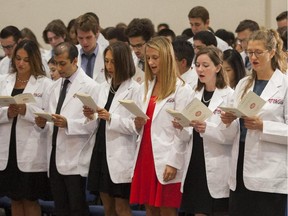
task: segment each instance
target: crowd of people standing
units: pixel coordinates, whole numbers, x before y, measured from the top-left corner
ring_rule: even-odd
[[[43,40],[52,47],[49,51],[42,48],[32,31],[28,27],[22,30],[10,25],[0,30],[0,44],[6,55],[0,62],[0,196],[10,197],[13,216],[41,216],[40,199],[55,201],[55,216],[89,216],[89,209],[86,200],[86,191],[100,196],[106,216],[132,216],[131,204],[144,205],[147,216],[174,216],[178,215],[213,216],[284,216],[287,209],[288,184],[287,179],[288,112],[287,39],[287,10],[276,17],[278,30],[261,28],[256,21],[246,19],[239,22],[234,34],[223,29],[215,32],[209,25],[209,12],[203,6],[196,6],[187,14],[191,29],[178,36],[166,24],[161,24],[155,33],[154,25],[149,18],[135,18],[127,25],[120,23],[116,26],[102,29],[97,14],[88,12],[70,21],[68,27],[59,19],[52,20],[43,30]],[[212,115],[205,120],[191,120],[188,126],[181,125],[179,120],[168,113],[167,109],[184,111],[195,97],[211,111]],[[237,107],[243,98],[251,91],[265,100],[265,104],[256,115],[238,117],[232,113],[222,111],[221,107]],[[36,102],[4,105],[2,96],[22,96],[30,92]],[[135,116],[119,103],[123,100],[133,101],[146,116]],[[84,105],[77,95],[92,98],[96,105]]]

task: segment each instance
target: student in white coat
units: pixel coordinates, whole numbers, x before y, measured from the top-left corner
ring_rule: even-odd
[[[172,45],[165,37],[155,37],[146,43],[145,54],[146,58],[145,65],[145,83],[142,84],[137,95],[136,103],[146,114],[150,119],[146,120],[140,117],[135,117],[135,126],[139,132],[139,136],[137,140],[137,154],[135,158],[135,165],[131,188],[130,203],[145,204],[147,216],[158,215],[176,216],[181,200],[180,184],[182,177],[187,143],[179,139],[178,134],[172,123],[173,117],[168,114],[167,109],[183,110],[191,99],[192,88],[177,77],[179,77],[178,70]]]
[[[42,36],[46,44],[48,44],[51,46],[51,50],[46,50],[45,54],[42,55],[47,63],[53,56],[54,48],[59,44],[65,41],[70,41],[69,34],[66,27],[64,23],[61,19],[55,19],[48,23],[43,32],[42,31]]]
[[[226,106],[234,91],[228,85],[228,78],[222,67],[222,52],[217,48],[213,46],[208,46],[199,50],[195,58],[195,63],[196,69],[199,79],[192,97],[197,98],[213,112],[213,115],[204,121],[192,121],[190,125],[194,128],[190,140],[190,154],[188,158],[182,183],[183,191],[182,203],[181,207],[187,213],[191,213],[197,216],[218,214],[221,212],[228,212],[228,204],[229,188],[228,184],[229,168],[229,164],[233,140],[234,136],[229,136],[229,132],[218,127],[221,122],[219,106]],[[230,127],[231,130],[235,129],[237,125],[235,123],[234,127]]]
[[[126,43],[118,41],[110,45],[104,50],[105,70],[106,82],[102,84],[100,90],[94,97],[98,108],[94,110],[87,107],[84,108],[84,115],[90,119],[87,124],[87,127],[92,124],[95,131],[96,129],[96,140],[93,140],[95,144],[91,160],[88,177],[88,190],[94,193],[99,193],[104,206],[105,215],[112,215],[127,216],[132,215],[130,210],[129,201],[132,171],[133,171],[133,163],[136,151],[136,139],[137,133],[134,124],[134,120],[132,114],[124,107],[119,102],[119,100],[127,99],[131,99],[138,88],[139,84],[131,78],[135,75],[135,68],[130,47]],[[95,120],[94,112],[98,113],[98,118]]]
[[[86,14],[79,16],[76,20],[75,24],[75,28],[79,45],[77,45],[78,49],[79,49],[78,66],[82,68],[88,76],[95,80],[99,84],[105,81],[104,65],[103,56],[103,46],[100,46],[97,41],[100,33],[100,29],[99,24],[95,18],[91,14],[87,13]]]
[[[192,89],[196,85],[198,80],[198,76],[194,67],[192,67],[192,62],[194,58],[194,50],[192,45],[188,40],[187,42],[186,37],[176,37],[176,38],[172,43],[175,55],[176,62],[182,79],[189,85],[190,85]]]
[[[287,64],[282,49],[282,42],[278,34],[275,30],[260,30],[253,33],[248,40],[247,51],[252,67],[252,74],[241,80],[236,87],[234,99],[234,106],[237,106],[243,97],[250,91],[254,92],[267,102],[256,116],[241,118],[235,138],[232,151],[232,158],[229,183],[230,187],[230,210],[229,215],[233,216],[248,215],[254,216],[259,215],[278,215],[284,216],[285,209],[287,201],[288,186],[287,177],[287,158],[288,122],[287,105],[288,80],[285,74]],[[222,121],[228,126],[235,121],[236,117],[231,114],[222,113]]]
[[[77,67],[77,63],[78,51],[75,45],[67,42],[64,42],[57,45],[54,50],[54,59],[56,63],[58,72],[62,78],[54,82],[48,95],[49,96],[44,106],[44,111],[52,114],[53,118],[53,122],[47,122],[45,118],[38,117],[34,118],[38,126],[42,128],[42,133],[47,132],[48,146],[48,157],[51,159],[48,161],[50,182],[52,194],[55,202],[55,214],[58,216],[85,216],[89,215],[85,192],[86,190],[86,183],[85,179],[79,175],[84,171],[80,169],[79,162],[80,152],[89,140],[90,134],[83,128],[83,124],[85,117],[82,112],[83,106],[80,100],[74,96],[77,92],[91,94],[94,89],[97,85],[95,81],[88,77],[82,69]],[[63,105],[60,104],[62,100]]]
[[[21,38],[21,33],[19,29],[17,27],[13,26],[7,26],[3,28],[0,33],[0,39],[1,49],[3,49],[5,56],[0,62],[0,75],[4,74],[4,75],[8,74],[11,68],[11,60],[13,53],[14,49]]]
[[[0,108],[0,144],[1,148],[0,157],[0,194],[5,195],[12,199],[12,215],[41,216],[41,210],[37,200],[40,198],[45,199],[49,198],[49,183],[47,175],[47,159],[46,155],[47,149],[45,143],[43,143],[38,132],[34,129],[34,112],[38,112],[42,110],[42,101],[45,93],[49,88],[52,82],[49,78],[45,77],[45,72],[42,64],[40,52],[37,45],[33,41],[23,40],[16,45],[12,59],[11,72],[1,77],[0,84],[1,87],[0,92],[0,96],[14,96],[23,93],[32,93],[37,103],[19,104],[12,104],[8,107],[4,106]]]

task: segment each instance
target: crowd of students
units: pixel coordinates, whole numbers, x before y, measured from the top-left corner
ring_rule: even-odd
[[[156,33],[152,21],[146,18],[135,18],[126,26],[121,22],[118,26],[101,30],[99,19],[93,12],[86,13],[69,22],[68,29],[60,19],[51,21],[43,30],[43,40],[52,47],[50,51],[42,49],[33,32],[27,28],[20,31],[14,26],[7,26],[0,31],[0,42],[6,56],[0,61],[0,96],[14,96],[30,92],[35,99],[34,103],[2,105],[0,100],[0,196],[8,196],[12,201],[12,216],[38,216],[42,213],[37,199],[55,200],[55,216],[87,216],[89,212],[85,194],[87,190],[100,196],[106,216],[132,216],[130,204],[145,205],[146,215],[175,216],[179,214],[201,216],[205,215],[256,216],[284,216],[287,205],[288,184],[287,179],[288,102],[287,49],[287,11],[277,16],[278,30],[261,28],[254,20],[242,20],[236,28],[237,39],[233,40],[222,30],[214,34],[209,25],[209,13],[202,5],[191,9],[188,15],[193,37],[186,35],[176,36],[169,26],[162,24]],[[207,120],[192,120],[185,128],[166,109],[183,111],[195,97],[213,113]],[[236,117],[233,113],[223,111],[220,107],[231,106],[236,107],[251,90],[265,100],[265,104],[256,115]],[[120,104],[120,100],[132,100],[147,116],[135,116]],[[83,105],[77,94],[90,95],[96,106]],[[286,31],[280,25],[286,25]]]

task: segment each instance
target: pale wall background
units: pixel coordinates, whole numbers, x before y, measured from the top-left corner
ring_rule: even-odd
[[[39,41],[44,47],[49,48],[44,42],[42,38],[42,32],[46,26],[51,20],[58,18],[63,20],[65,24],[68,24],[69,20],[89,11],[95,12],[100,17],[100,25],[104,28],[109,26],[113,26],[120,22],[124,22],[128,24],[134,17],[141,18],[147,17],[151,19],[155,26],[162,22],[167,22],[176,34],[180,34],[185,28],[190,27],[187,16],[191,8],[195,6],[201,5],[207,8],[210,14],[210,26],[215,30],[222,28],[234,32],[236,27],[241,20],[246,19],[251,19],[256,21],[262,26],[270,28],[276,28],[276,23],[275,18],[278,14],[287,9],[287,0],[141,0],[50,0],[0,0],[0,29],[8,25],[14,25],[21,29],[28,26],[36,35]]]

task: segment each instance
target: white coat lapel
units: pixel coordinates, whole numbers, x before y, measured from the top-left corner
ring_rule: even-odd
[[[271,78],[264,89],[260,96],[260,97],[266,101],[270,99],[273,95],[277,94],[281,85],[282,81],[282,73],[278,70],[276,70],[273,74]]]
[[[30,78],[25,89],[23,93],[24,93],[28,92],[33,94],[37,89],[41,83],[42,82],[37,82],[37,81],[34,76],[30,76]]]
[[[214,92],[208,107],[209,107],[209,109],[213,112],[215,111],[220,104],[224,101],[223,99],[223,95],[227,95],[225,93],[226,91],[222,89],[220,90],[216,88]]]
[[[98,80],[99,79],[98,76],[102,76],[100,75],[104,73],[104,64],[103,55],[103,51],[101,47],[97,42],[98,50],[98,52],[95,60],[93,72],[93,78],[94,80]]]
[[[124,99],[128,95],[129,91],[132,87],[132,85],[131,87],[132,81],[130,80],[128,80],[124,82],[119,86],[119,88],[116,93],[113,99],[113,101],[110,108],[109,112],[113,113],[112,112],[121,104],[117,101]]]
[[[13,90],[15,84],[16,78],[16,73],[14,73],[8,76],[7,77],[6,82],[6,86],[5,88],[6,92],[5,96],[11,96],[11,94]]]
[[[80,92],[81,92],[80,90],[82,86],[85,86],[85,76],[84,78],[80,71],[79,70],[79,74],[77,76],[73,81],[70,86],[68,91],[66,95],[66,97],[63,103],[62,109],[60,110],[63,110],[68,103],[74,98],[75,93]]]
[[[166,103],[174,103],[174,108],[172,109],[175,109],[175,96],[178,90],[180,84],[179,79],[176,84],[176,88],[175,92],[169,95],[168,97],[161,101],[156,103],[155,110],[154,109],[153,119],[155,119],[155,118],[159,112],[163,107]]]

